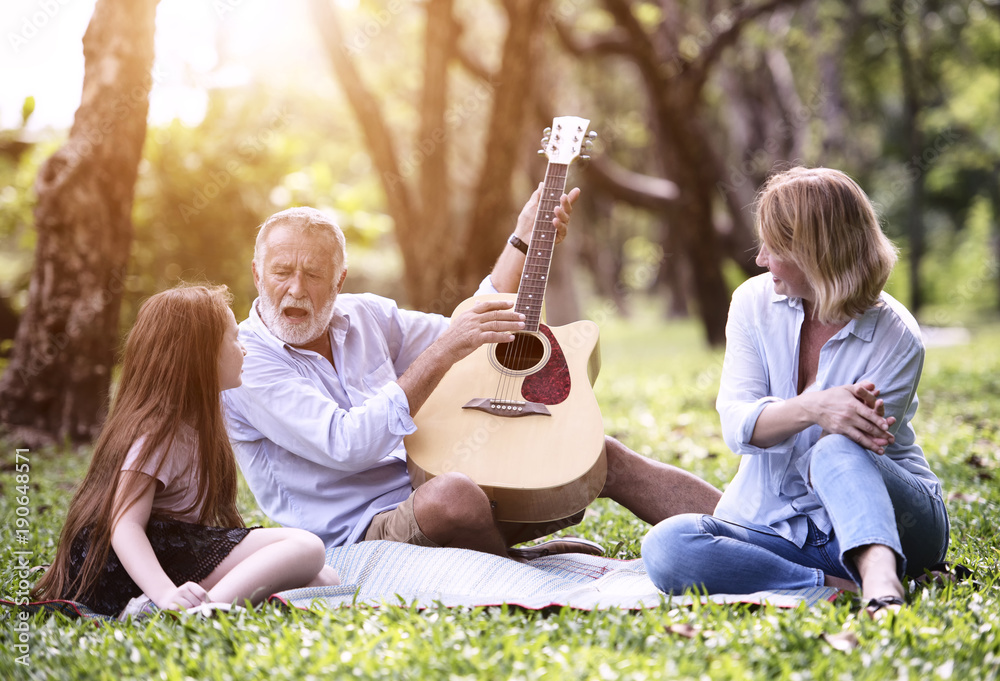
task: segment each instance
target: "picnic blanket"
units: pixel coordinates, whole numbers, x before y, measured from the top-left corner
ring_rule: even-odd
[[[270,598],[298,608],[308,608],[314,601],[335,607],[358,605],[396,605],[423,608],[440,604],[444,606],[486,606],[506,604],[532,609],[563,606],[586,610],[614,608],[637,609],[658,607],[665,603],[676,605],[692,604],[698,596],[668,596],[657,590],[647,575],[641,559],[623,560],[579,554],[564,554],[539,558],[524,564],[503,557],[462,549],[421,547],[386,541],[372,541],[328,550],[326,562],[338,570],[342,581],[339,586],[295,589],[277,593]],[[767,591],[750,594],[718,594],[700,597],[703,602],[764,604],[789,608],[831,600],[839,591],[831,587],[816,587],[811,589]]]
[[[514,605],[529,609],[564,607],[586,610],[617,608],[634,610],[669,605],[690,605],[699,599],[703,602],[761,604],[789,608],[832,600],[839,591],[829,586],[806,589],[765,591],[749,594],[716,594],[708,596],[669,596],[657,590],[646,573],[641,559],[623,560],[579,554],[564,554],[539,558],[523,564],[507,558],[463,549],[421,547],[389,541],[371,541],[327,550],[327,562],[339,572],[342,582],[338,586],[291,589],[272,595],[269,600],[305,610],[316,603],[330,607],[375,606],[435,607]],[[47,610],[96,620],[113,621],[112,617],[97,614],[81,604],[63,600],[49,600],[18,606],[29,611]],[[0,605],[15,606],[14,602],[0,600]]]

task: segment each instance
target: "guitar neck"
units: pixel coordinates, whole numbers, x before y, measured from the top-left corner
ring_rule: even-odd
[[[555,242],[556,230],[552,222],[561,197],[565,190],[569,164],[550,163],[547,167],[543,188],[537,211],[515,306],[515,311],[525,315],[525,331],[535,332],[538,330]]]

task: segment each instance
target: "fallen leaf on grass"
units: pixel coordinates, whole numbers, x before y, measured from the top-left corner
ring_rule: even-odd
[[[858,647],[859,643],[856,635],[853,632],[847,631],[835,634],[829,634],[825,633],[820,636],[836,650],[844,652],[848,652]]]
[[[706,635],[710,635],[714,633],[712,630],[702,630],[695,626],[687,623],[681,623],[679,624],[672,624],[665,627],[666,633],[683,637],[683,638],[694,639],[698,634]]]
[[[983,503],[984,499],[976,494],[968,493],[961,493],[955,492],[948,495],[947,502],[955,501],[971,503]]]

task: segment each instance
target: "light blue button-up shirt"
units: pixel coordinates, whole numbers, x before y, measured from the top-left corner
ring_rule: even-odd
[[[239,465],[262,510],[277,523],[313,531],[330,547],[358,541],[375,514],[395,507],[412,492],[405,464],[404,436],[415,431],[406,396],[395,380],[449,326],[447,317],[399,309],[393,301],[371,294],[340,294],[329,330],[335,367],[318,353],[293,347],[275,337],[261,321],[254,302],[248,319],[240,325],[239,337],[247,350],[241,387],[223,392],[227,427]]]
[[[774,293],[772,276],[765,274],[746,281],[733,295],[726,331],[727,343],[717,404],[725,441],[732,451],[742,456],[737,474],[724,493],[714,515],[737,524],[768,530],[802,546],[807,534],[809,517],[823,532],[831,531],[830,519],[807,482],[809,449],[818,441],[822,429],[816,424],[765,450],[749,444],[758,418],[767,404],[797,396],[800,338],[804,312],[801,300]],[[881,391],[886,415],[897,419],[890,429],[896,440],[884,453],[919,479],[934,493],[940,494],[940,486],[915,439],[911,421],[918,407],[916,392],[925,356],[919,328],[909,311],[884,291],[876,305],[838,331],[821,349],[816,381],[807,392],[869,380]]]

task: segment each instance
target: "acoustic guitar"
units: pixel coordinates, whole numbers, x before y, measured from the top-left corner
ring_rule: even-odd
[[[602,417],[593,389],[600,365],[598,325],[585,320],[553,328],[541,323],[542,305],[547,285],[556,232],[551,220],[565,190],[567,170],[596,133],[587,134],[588,120],[575,117],[557,117],[543,142],[543,152],[549,160],[518,293],[476,296],[457,306],[455,316],[481,300],[515,300],[514,310],[525,315],[525,327],[511,342],[484,345],[453,366],[415,416],[417,431],[405,438],[408,469],[414,488],[443,473],[455,471],[468,475],[487,493],[499,521],[545,522],[567,517],[587,507],[602,490],[607,474]]]

